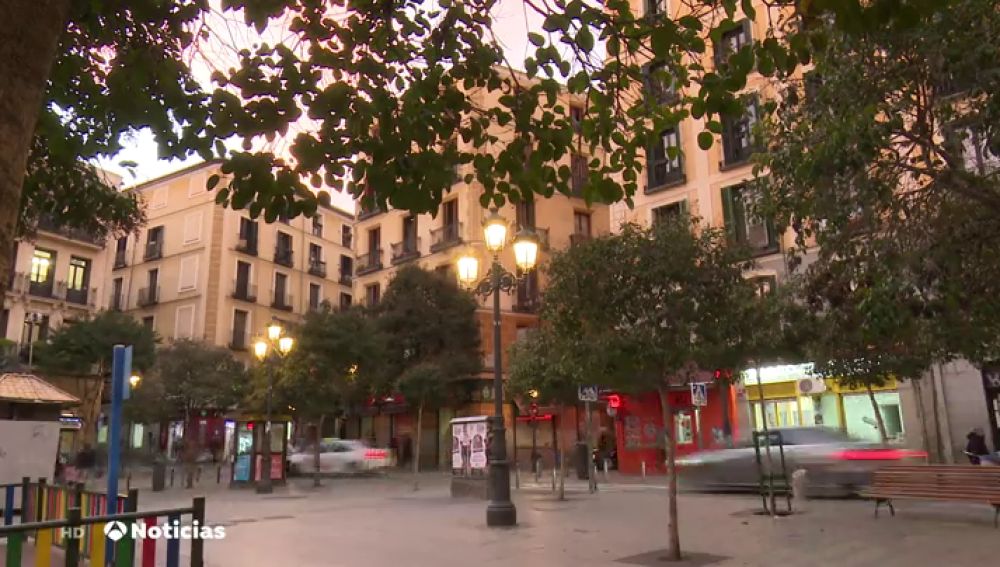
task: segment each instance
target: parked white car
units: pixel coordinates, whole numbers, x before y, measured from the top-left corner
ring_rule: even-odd
[[[388,449],[371,448],[365,445],[362,441],[328,438],[322,440],[320,444],[320,473],[359,473],[381,469],[392,466],[392,454]],[[307,445],[291,453],[288,458],[289,474],[309,474],[315,471],[314,458],[314,453],[312,445]]]

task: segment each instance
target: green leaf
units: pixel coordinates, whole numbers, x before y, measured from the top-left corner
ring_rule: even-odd
[[[589,27],[585,25],[580,28],[576,35],[576,42],[580,49],[586,52],[590,52],[594,49],[595,39]]]
[[[569,18],[560,13],[552,13],[543,22],[542,29],[548,32],[564,32],[568,29],[570,22]]]
[[[542,47],[546,42],[545,38],[540,34],[534,32],[530,32],[526,35],[531,44],[537,47]]]
[[[703,131],[698,134],[697,139],[698,144],[699,148],[705,151],[709,150],[712,146],[714,141],[714,137],[712,133],[708,131]]]

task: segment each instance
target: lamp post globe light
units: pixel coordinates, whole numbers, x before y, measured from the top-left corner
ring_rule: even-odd
[[[512,526],[516,524],[516,509],[510,498],[510,467],[506,453],[506,440],[503,410],[503,384],[501,364],[501,325],[500,292],[514,292],[519,280],[518,275],[505,270],[499,257],[507,242],[508,222],[493,208],[483,224],[485,246],[492,256],[489,270],[485,278],[479,280],[479,259],[472,250],[467,250],[457,261],[458,281],[477,295],[485,298],[493,295],[493,359],[494,414],[492,421],[492,440],[490,466],[491,499],[487,509],[487,526]],[[530,230],[522,230],[516,235],[513,246],[517,266],[523,275],[533,269],[537,263],[538,239]]]
[[[284,332],[283,328],[275,322],[266,328],[266,337],[256,341],[253,346],[254,355],[265,367],[267,381],[263,450],[261,469],[261,475],[256,481],[256,492],[260,494],[267,494],[273,491],[271,468],[271,429],[272,397],[274,366],[274,360],[279,357],[284,357],[291,351],[294,345],[294,338],[287,336],[283,336]]]

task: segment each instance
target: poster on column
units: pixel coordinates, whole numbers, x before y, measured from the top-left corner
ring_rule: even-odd
[[[485,469],[487,465],[486,445],[487,439],[487,424],[483,421],[479,422],[467,424],[467,427],[471,427],[472,451],[470,460],[470,464],[473,469]]]
[[[452,423],[452,468],[456,470],[460,470],[464,469],[464,450],[465,428],[466,424],[462,423]]]

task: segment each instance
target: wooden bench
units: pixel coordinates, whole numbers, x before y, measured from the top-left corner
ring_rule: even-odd
[[[861,495],[875,500],[875,517],[878,517],[879,507],[884,503],[888,505],[891,515],[895,515],[893,500],[902,499],[917,499],[947,501],[979,502],[993,506],[995,512],[994,519],[995,528],[1000,522],[1000,467],[985,466],[935,465],[900,465],[881,468],[874,472],[872,486]]]

